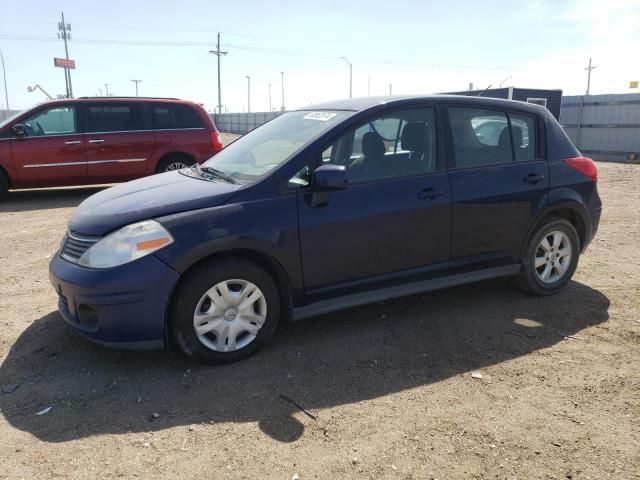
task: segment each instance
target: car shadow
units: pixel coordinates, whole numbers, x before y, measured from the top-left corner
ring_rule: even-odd
[[[0,385],[19,384],[13,393],[0,394],[1,413],[12,426],[48,442],[62,442],[105,433],[147,432],[196,423],[257,422],[264,433],[281,442],[293,442],[302,436],[306,428],[324,423],[324,408],[362,401],[429,384],[548,348],[586,328],[607,321],[609,301],[603,293],[573,281],[557,296],[531,297],[515,289],[508,280],[498,280],[369,305],[284,326],[266,347],[250,359],[231,365],[215,367],[203,365],[174,351],[122,351],[96,346],[77,335],[53,312],[34,321],[13,344],[0,368]],[[47,414],[35,415],[47,407],[53,407]],[[299,412],[302,407],[317,421]]]
[[[36,210],[42,210],[58,208],[74,207],[90,196],[108,187],[106,184],[102,186],[90,186],[66,188],[59,188],[39,189],[10,191],[0,201],[0,212],[20,212]]]

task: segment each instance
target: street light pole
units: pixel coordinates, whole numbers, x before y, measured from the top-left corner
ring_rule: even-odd
[[[138,97],[138,84],[143,81],[139,79],[132,79],[131,81],[135,83],[135,87],[136,97]]]
[[[249,113],[251,112],[250,105],[250,76],[246,75],[247,81],[247,112]]]
[[[105,96],[109,97],[107,96],[109,96],[108,86],[109,85],[105,83],[104,86],[105,84]]]
[[[349,97],[352,98],[352,65],[346,57],[339,57],[342,59],[348,64],[349,68]]]
[[[5,99],[6,106],[7,112],[10,108],[9,106],[8,93],[7,86],[6,73],[3,55],[1,49],[0,52],[0,60],[2,65],[3,77],[4,81]]]
[[[273,111],[272,110],[272,105],[271,88],[271,84],[269,81],[268,85],[269,101],[269,112]]]
[[[284,77],[284,73],[285,72],[281,71],[281,89],[282,105],[281,109],[284,113],[285,109],[285,104]]]

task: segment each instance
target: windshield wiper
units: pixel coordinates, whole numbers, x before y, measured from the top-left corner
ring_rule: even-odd
[[[237,180],[220,170],[216,169],[212,167],[201,167],[197,164],[194,164],[197,166],[197,170],[200,175],[203,176],[209,175],[213,177],[218,178],[233,184],[237,184],[238,182]]]

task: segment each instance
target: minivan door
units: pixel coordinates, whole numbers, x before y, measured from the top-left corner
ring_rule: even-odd
[[[301,189],[298,195],[299,227],[305,289],[311,301],[337,289],[344,293],[350,288],[378,282],[393,281],[410,274],[421,276],[435,275],[447,269],[450,251],[450,195],[449,182],[436,142],[435,112],[433,108],[415,108],[397,111],[371,120],[344,135],[325,149],[320,163],[345,165],[350,183],[344,190],[330,192],[325,205],[312,206],[313,191]],[[305,181],[303,172],[289,183],[295,186]]]
[[[14,136],[11,140],[11,155],[22,187],[39,187],[73,185],[87,183],[86,163],[84,139],[79,127],[79,118],[77,106],[73,105],[57,104],[36,110],[33,114],[28,116],[20,122],[24,125],[26,136],[19,138]]]
[[[87,159],[87,171],[89,180],[93,183],[106,183],[130,180],[151,173],[147,168],[146,161],[154,151],[155,143],[155,135],[146,116],[141,102],[109,101],[107,102],[93,102],[84,104],[85,116],[85,131]]]
[[[489,110],[478,108],[448,107],[453,159],[450,171],[452,195],[452,268],[477,268],[499,266],[518,262],[521,248],[535,215],[546,205],[546,197],[549,185],[549,169],[543,154],[540,139],[541,126],[536,116],[522,113]]]

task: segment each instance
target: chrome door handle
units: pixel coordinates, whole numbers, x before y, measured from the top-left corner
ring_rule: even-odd
[[[102,143],[105,141],[102,139],[91,139],[93,140],[89,140],[88,143],[94,144],[98,143]]]
[[[80,140],[75,140],[71,141],[67,141],[66,140],[65,145],[74,145],[82,143],[82,141]]]

